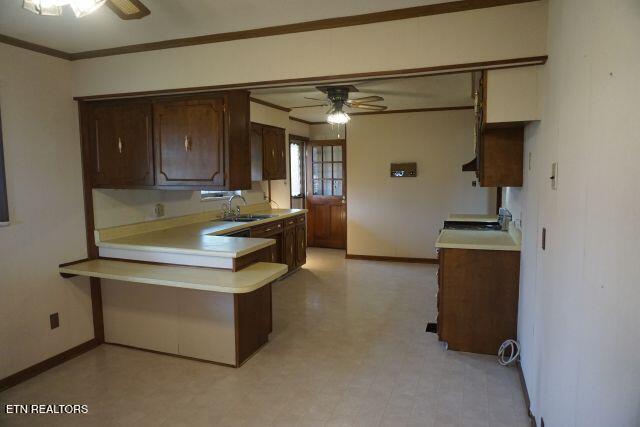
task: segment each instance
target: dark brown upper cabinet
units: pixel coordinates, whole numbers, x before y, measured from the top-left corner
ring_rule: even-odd
[[[286,179],[286,153],[285,130],[281,128],[255,123],[251,123],[251,142],[252,164],[252,180],[254,181]]]
[[[225,184],[224,144],[224,125],[225,107],[224,98],[220,96],[207,99],[197,99],[155,102],[154,108],[155,159],[156,163],[156,181],[159,186],[170,185],[209,185],[221,187]]]
[[[481,186],[486,187],[521,187],[523,184],[523,161],[524,139],[524,127],[507,127],[505,128],[491,128],[484,130],[482,137],[479,142],[479,166],[478,173]]]
[[[88,132],[90,160],[89,168],[93,187],[112,187],[145,186],[154,184],[151,124],[152,111],[150,102],[107,102],[90,105],[87,110],[88,118]]]
[[[84,158],[90,172],[93,187],[110,188],[212,189],[227,190],[251,189],[251,156],[249,110],[249,95],[247,91],[231,91],[217,93],[110,101],[89,102],[81,104],[83,135],[83,143],[87,149]]]

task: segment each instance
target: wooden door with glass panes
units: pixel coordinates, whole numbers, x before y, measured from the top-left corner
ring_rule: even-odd
[[[308,210],[307,218],[307,246],[346,249],[346,215],[347,207],[346,188],[346,153],[345,140],[327,140],[325,141],[311,141],[307,143],[306,150],[306,206]]]

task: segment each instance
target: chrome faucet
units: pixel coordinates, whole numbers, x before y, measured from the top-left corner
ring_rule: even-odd
[[[234,194],[224,203],[222,208],[223,212],[223,218],[226,218],[232,216],[237,218],[240,214],[240,206],[237,206],[235,212],[232,209],[232,201],[238,198],[243,201],[245,206],[247,205],[247,201],[243,196],[238,194]]]
[[[500,207],[498,214],[498,221],[501,227],[502,231],[508,231],[509,229],[509,225],[513,218],[511,213],[508,209]]]

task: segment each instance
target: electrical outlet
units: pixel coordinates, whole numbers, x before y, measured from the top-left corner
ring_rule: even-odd
[[[50,315],[50,328],[53,329],[54,329],[59,327],[59,316],[58,312],[57,312]]]
[[[159,203],[155,205],[154,209],[154,213],[155,217],[163,217],[165,214],[164,205],[160,203]]]
[[[476,187],[477,185],[477,184],[476,180],[473,180],[472,183],[472,187]]]

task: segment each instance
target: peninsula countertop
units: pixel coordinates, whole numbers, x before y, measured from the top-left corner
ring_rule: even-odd
[[[512,227],[509,231],[487,230],[466,230],[444,229],[441,232],[436,243],[436,248],[468,249],[487,250],[520,251],[520,232]]]
[[[172,221],[177,225],[160,227],[154,221],[100,230],[96,230],[96,245],[101,248],[105,248],[192,255],[208,256],[226,258],[237,258],[272,245],[276,242],[272,239],[237,237],[227,237],[223,235],[251,227],[264,224],[300,214],[306,213],[306,209],[267,209],[253,212],[253,214],[268,215],[274,216],[250,222],[242,222],[222,221],[218,218],[206,218],[201,214],[195,214],[200,219],[186,218],[182,221],[173,219],[161,220],[168,224]]]

